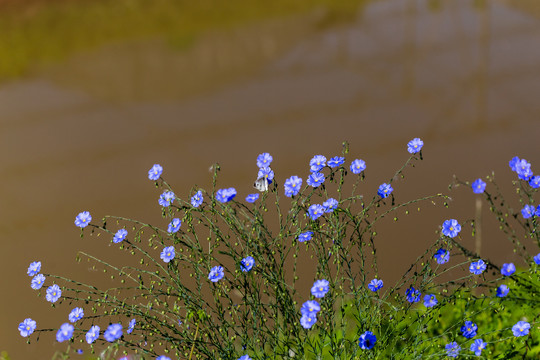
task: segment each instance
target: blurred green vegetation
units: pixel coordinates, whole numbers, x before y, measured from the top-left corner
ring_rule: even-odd
[[[377,343],[372,350],[358,350],[358,339],[360,333],[356,327],[363,321],[369,323],[369,319],[373,314],[364,313],[351,302],[344,306],[344,315],[352,326],[347,335],[339,332],[334,335],[339,339],[346,339],[342,354],[337,357],[330,354],[328,344],[330,339],[321,337],[318,332],[310,332],[308,342],[317,343],[316,347],[322,350],[318,353],[305,354],[304,359],[395,359],[406,360],[430,358],[446,358],[445,344],[455,341],[461,346],[460,357],[476,357],[469,349],[475,339],[482,339],[488,344],[479,358],[492,359],[540,359],[540,334],[537,330],[540,304],[540,278],[538,269],[535,267],[516,275],[503,282],[498,282],[497,286],[504,282],[511,290],[506,298],[495,297],[496,287],[493,283],[482,290],[483,294],[477,295],[475,290],[464,288],[449,293],[447,297],[437,295],[439,306],[428,309],[421,302],[407,309],[401,308],[390,316],[382,319],[376,329],[372,328],[377,337]],[[466,319],[478,324],[478,334],[470,340],[463,337],[460,330]],[[512,332],[512,327],[520,320],[525,320],[531,324],[529,336],[515,337]],[[379,312],[376,306],[374,312]]]
[[[356,16],[364,0],[297,0],[293,1],[277,0],[269,2],[237,0],[220,1],[212,0],[187,1],[183,0],[96,0],[92,1],[42,2],[17,6],[0,8],[0,81],[23,75],[33,66],[54,62],[63,59],[76,52],[97,47],[104,44],[121,40],[152,38],[158,36],[163,37],[175,48],[186,48],[202,33],[210,31],[220,31],[263,20],[299,14],[321,8],[325,10],[325,21]]]

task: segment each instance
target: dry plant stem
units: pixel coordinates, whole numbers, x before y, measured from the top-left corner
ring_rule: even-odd
[[[191,360],[195,345],[195,342],[197,338],[199,326],[199,323],[197,323],[196,331],[195,334],[193,343],[191,349],[190,353],[189,360]]]
[[[475,226],[476,224],[475,245],[475,250],[478,255],[480,255],[481,251],[482,239],[482,199],[478,196],[476,199]]]

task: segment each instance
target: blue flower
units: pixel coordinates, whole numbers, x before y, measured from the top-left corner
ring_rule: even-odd
[[[309,231],[302,233],[297,238],[299,242],[303,242],[311,240],[312,236],[313,236],[313,232]]]
[[[511,276],[516,270],[516,268],[514,264],[512,263],[504,263],[501,269],[501,274],[504,276]]]
[[[538,265],[540,265],[540,253],[537,254],[537,255],[533,257],[534,262]]]
[[[156,360],[171,360],[169,357],[162,355],[158,357],[157,356]]]
[[[334,211],[338,206],[338,202],[336,199],[330,198],[322,204],[325,209],[326,214],[327,213],[330,213]]]
[[[109,342],[113,342],[123,336],[122,327],[123,326],[119,323],[115,323],[109,325],[104,334],[104,338]]]
[[[47,288],[46,295],[46,300],[52,303],[56,302],[61,296],[62,292],[60,288],[57,284],[55,284]]]
[[[255,201],[259,199],[259,194],[257,193],[253,194],[249,194],[248,196],[246,196],[245,200],[250,203],[254,203]]]
[[[470,321],[465,321],[464,325],[460,329],[463,336],[468,339],[472,338],[477,335],[478,326],[474,323]]]
[[[330,290],[329,283],[327,280],[323,279],[321,280],[316,280],[313,285],[311,289],[311,294],[315,297],[317,298],[321,298],[325,296],[328,291]]]
[[[83,318],[84,316],[84,312],[82,308],[78,307],[75,307],[70,313],[68,317],[69,321],[73,323],[74,323]]]
[[[364,160],[358,159],[356,159],[351,163],[350,168],[351,172],[354,174],[359,174],[366,169],[366,164]]]
[[[269,167],[272,161],[273,161],[273,157],[268,153],[261,153],[263,154],[259,154],[257,158],[257,166],[260,168]]]
[[[540,217],[540,204],[536,209],[535,214],[533,215]]]
[[[470,265],[469,269],[472,274],[479,275],[481,274],[486,270],[487,266],[484,262],[484,261],[480,259],[476,262],[472,262]]]
[[[421,299],[421,292],[413,287],[408,288],[405,293],[407,301],[411,303],[415,303],[420,301]]]
[[[160,255],[160,257],[165,263],[169,263],[175,256],[175,250],[174,246],[168,246],[170,247],[165,247],[162,251]]]
[[[533,188],[540,188],[540,176],[536,175],[538,176],[532,176],[529,180],[529,185]]]
[[[424,304],[427,308],[435,306],[438,304],[438,301],[435,295],[425,295],[424,298]]]
[[[512,171],[516,172],[517,170],[517,166],[520,161],[519,157],[516,156],[509,161],[509,165]]]
[[[529,180],[529,178],[533,176],[533,173],[531,169],[531,164],[524,159],[520,159],[520,160],[516,165],[516,170],[515,170],[518,175],[519,179],[525,180]]]
[[[74,329],[73,325],[72,325],[68,323],[63,323],[60,327],[56,335],[56,339],[59,343],[60,342],[66,341],[71,339],[73,335]]]
[[[240,266],[242,271],[245,272],[249,272],[253,267],[255,263],[255,261],[253,257],[249,256],[241,260]]]
[[[525,205],[523,209],[521,211],[523,218],[526,219],[531,218],[534,214],[535,216],[535,207],[532,205]]]
[[[226,203],[232,200],[236,195],[237,194],[236,189],[231,187],[232,188],[223,189],[219,189],[216,193],[216,198],[219,202],[224,203]]]
[[[313,314],[303,314],[301,317],[300,322],[301,326],[305,328],[306,329],[310,329],[317,321],[316,313],[311,313]]]
[[[376,336],[370,331],[367,331],[359,337],[359,345],[361,349],[366,349],[368,350],[373,348],[374,347],[377,340]]]
[[[286,180],[284,184],[285,192],[285,196],[290,197],[294,196],[298,194],[302,185],[302,179],[297,176],[292,176]]]
[[[449,237],[453,238],[456,237],[461,230],[461,226],[456,219],[445,220],[442,226],[442,234]]]
[[[325,177],[323,173],[318,172],[314,172],[309,175],[307,180],[307,184],[315,188],[321,185],[325,181]]]
[[[458,342],[452,342],[448,344],[445,347],[447,354],[448,358],[449,357],[455,358],[458,357],[461,347],[456,343]]]
[[[196,194],[191,197],[191,205],[196,208],[197,208],[202,204],[203,200],[203,196],[202,191],[199,190]]]
[[[482,180],[480,178],[476,180],[471,184],[471,188],[472,187],[474,193],[479,194],[483,193],[484,192],[486,187],[486,183]]]
[[[393,189],[391,185],[386,183],[384,183],[379,186],[377,194],[383,198],[385,198],[389,196],[392,193]]]
[[[418,153],[422,148],[423,146],[423,141],[419,138],[415,138],[412,140],[407,144],[408,148],[408,152],[412,154]]]
[[[178,218],[173,218],[171,222],[169,223],[168,228],[168,233],[170,234],[178,232],[180,228],[182,223],[180,219]]]
[[[89,224],[92,219],[92,218],[89,212],[87,211],[83,211],[76,216],[75,222],[74,222],[77,227],[83,228],[85,227]]]
[[[39,262],[32,262],[29,266],[27,272],[27,273],[29,276],[33,276],[39,273],[41,269],[41,262],[37,261]]]
[[[154,164],[152,168],[148,171],[148,178],[151,180],[155,181],[159,179],[163,171],[163,170],[162,166],[158,164]]]
[[[438,264],[443,264],[449,261],[449,251],[446,250],[442,248],[441,248],[435,253],[434,258]]]
[[[175,198],[175,194],[171,191],[166,191],[161,194],[159,199],[158,202],[160,206],[166,207],[170,206],[172,202],[173,202]]]
[[[252,360],[248,355],[244,355],[239,358],[236,360]]]
[[[273,170],[269,167],[265,167],[259,169],[257,177],[258,179],[262,178],[266,178],[266,179],[268,182],[268,184],[271,184],[273,179],[274,179],[274,174]]]
[[[126,229],[119,229],[116,233],[113,238],[113,243],[118,243],[124,241],[128,233]]]
[[[308,213],[311,219],[314,220],[318,219],[318,218],[324,214],[325,210],[325,209],[322,205],[318,204],[313,204],[315,205],[311,205],[308,209]]]
[[[31,335],[35,330],[37,325],[36,321],[30,318],[28,318],[19,324],[18,329],[20,331],[20,335],[23,337],[27,337]]]
[[[502,284],[502,285],[499,286],[496,291],[496,296],[501,298],[507,296],[510,290],[507,285]]]
[[[134,318],[132,319],[131,319],[128,325],[128,329],[126,330],[127,334],[131,334],[133,331],[136,325],[136,319]]]
[[[477,339],[471,344],[470,349],[471,351],[475,353],[476,356],[480,356],[483,349],[486,347],[487,343],[486,343],[481,339]]]
[[[39,274],[35,276],[34,277],[31,282],[31,288],[35,290],[36,290],[40,289],[43,285],[45,280],[45,276],[43,274]]]
[[[96,341],[99,336],[100,331],[100,327],[96,325],[93,325],[86,334],[85,336],[88,344],[91,344]]]
[[[309,300],[305,302],[304,302],[301,308],[301,314],[304,315],[312,315],[310,314],[316,315],[321,309],[320,305],[317,301],[313,300]]]
[[[383,281],[379,279],[372,279],[368,285],[368,289],[374,292],[375,292],[382,288],[383,286]]]
[[[213,282],[217,282],[223,278],[224,276],[224,271],[222,266],[216,266],[211,269],[209,274],[208,276],[209,280]]]
[[[326,157],[322,155],[315,155],[310,161],[310,171],[313,172],[319,172],[326,164]]]
[[[341,165],[345,162],[345,158],[343,157],[335,156],[330,159],[327,164],[328,164],[328,166],[332,168],[337,167]]]
[[[530,325],[528,322],[524,321],[518,321],[512,328],[513,335],[516,337],[525,336],[529,334]]]

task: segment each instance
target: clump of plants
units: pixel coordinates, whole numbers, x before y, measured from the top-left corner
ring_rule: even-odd
[[[538,222],[540,207],[534,206],[534,197],[540,185],[540,176],[534,176],[527,160],[514,158],[509,165],[520,177],[516,184],[523,208],[518,215],[502,197],[492,177],[486,178],[495,191],[489,194],[482,178],[470,183],[457,181],[454,186],[467,186],[483,196],[505,233],[530,267],[518,269],[511,262],[499,266],[463,246],[460,240],[462,226],[470,226],[474,233],[477,225],[474,220],[442,219],[439,234],[396,283],[390,284],[378,275],[375,226],[382,220],[425,202],[446,205],[447,195],[437,194],[403,202],[395,201],[393,185],[422,157],[423,141],[415,137],[407,145],[409,156],[395,174],[376,189],[365,188],[366,162],[361,159],[349,159],[349,146],[344,142],[342,153],[328,159],[322,155],[315,155],[309,163],[308,176],[273,174],[271,154],[261,153],[256,160],[258,171],[253,192],[241,200],[235,187],[218,185],[219,164],[214,165],[212,189],[193,188],[189,199],[180,199],[165,180],[163,168],[156,163],[148,172],[148,177],[160,191],[158,200],[166,226],[158,226],[116,216],[105,216],[96,223],[88,210],[76,215],[75,225],[81,229],[81,237],[99,235],[133,257],[131,261],[106,262],[82,251],[79,257],[106,271],[115,285],[106,289],[48,273],[39,260],[31,263],[28,269],[32,289],[43,293],[52,306],[64,302],[74,306],[54,331],[56,341],[70,343],[65,358],[73,351],[90,353],[103,358],[134,355],[147,359],[414,359],[456,357],[510,358],[538,356],[538,308],[540,255],[529,256],[531,245],[539,247]],[[52,330],[38,329],[36,320],[27,317],[19,326],[21,336],[31,338],[36,333]]]

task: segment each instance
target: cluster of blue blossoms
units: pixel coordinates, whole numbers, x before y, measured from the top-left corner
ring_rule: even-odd
[[[315,280],[311,290],[313,298],[303,303],[300,309],[300,323],[303,328],[310,329],[317,323],[317,316],[322,307],[317,300],[327,295],[331,289],[330,282],[325,279]],[[324,184],[326,177],[322,171],[325,167],[332,169],[342,166],[345,162],[345,157],[335,156],[329,159],[322,155],[316,155],[309,162],[310,173],[306,181],[307,185],[316,188]],[[84,309],[76,306],[68,315],[68,322],[61,324],[55,336],[58,342],[72,340],[75,331],[74,324],[84,319]],[[526,160],[515,157],[510,162],[510,166],[518,175],[521,180],[527,181],[532,188],[540,188],[540,176],[533,176],[530,164]],[[256,181],[262,181],[263,192],[274,179],[274,171],[269,167],[273,159],[269,153],[262,153],[257,158],[258,173]],[[338,210],[339,201],[329,197],[324,203],[310,205],[307,210],[307,216],[314,222],[322,216]],[[425,294],[422,299],[421,291],[411,286],[405,290],[405,298],[411,305],[422,300],[425,307],[429,308],[439,305],[435,294]],[[32,277],[31,288],[37,290],[43,288],[46,278],[41,272],[41,262],[31,262],[27,272]],[[294,175],[284,181],[284,190],[286,197],[294,197],[300,193],[303,182],[302,178]],[[123,327],[121,323],[112,323],[101,333],[106,341],[113,342],[123,337]],[[453,238],[458,237],[462,227],[456,219],[447,219],[442,225],[441,233],[446,237]],[[365,331],[359,338],[359,348],[370,350],[376,345],[377,337],[370,331]],[[217,189],[215,199],[221,203],[226,203],[234,199],[237,194],[236,188]],[[37,324],[35,320],[28,318],[19,324],[20,335],[27,338],[36,330]],[[45,299],[53,304],[62,297],[62,290],[58,284],[51,284],[46,291]],[[460,329],[462,337],[472,339],[477,336],[478,328],[477,324],[467,320]],[[212,283],[217,283],[225,277],[224,267],[219,265],[211,268],[208,273],[208,280]],[[525,321],[518,321],[512,328],[513,335],[517,337],[528,335],[531,325]],[[89,211],[83,211],[76,216],[75,225],[82,229],[91,224],[92,218]],[[487,268],[487,264],[481,258],[470,263],[469,270],[472,275],[481,275]],[[160,253],[161,260],[168,265],[177,255],[174,246],[165,246]],[[440,266],[450,261],[450,251],[440,247],[432,257]],[[86,342],[91,345],[101,336],[100,326],[92,324],[85,336]],[[159,206],[168,207],[176,200],[176,195],[171,191],[163,191],[158,200]],[[242,272],[250,272],[255,266],[255,259],[251,256],[245,256],[238,265]],[[366,168],[365,160],[354,159],[349,166],[350,171],[357,175],[362,174]],[[421,152],[424,143],[418,137],[407,143],[408,153],[415,154]],[[462,349],[457,342],[452,342],[445,345],[447,357],[456,358]],[[155,163],[148,172],[148,178],[153,181],[159,181],[163,172],[163,167]],[[470,350],[479,357],[488,344],[479,338],[471,343]],[[172,237],[180,231],[182,223],[181,218],[173,218],[168,225],[167,231]],[[523,218],[540,216],[540,206],[526,205],[522,211]],[[383,199],[391,195],[394,190],[390,183],[382,183],[376,193]],[[481,179],[477,179],[470,185],[475,194],[483,194],[487,184]],[[203,191],[199,190],[191,198],[191,205],[196,209],[204,203]],[[517,271],[514,263],[505,263],[501,268],[501,275],[509,277]],[[117,231],[111,241],[116,244],[127,240],[128,231],[123,228]],[[375,294],[383,287],[383,280],[375,278],[366,287]],[[305,230],[296,237],[299,242],[308,242],[313,238],[314,232]],[[506,297],[511,289],[505,284],[498,286],[496,293],[496,297]],[[131,334],[136,326],[136,319],[129,319],[126,333]],[[247,195],[246,201],[253,204],[259,197],[258,193]],[[252,360],[248,355],[243,355],[237,360]],[[533,259],[540,266],[540,253]],[[163,355],[156,360],[171,360]]]
[[[324,183],[326,177],[321,171],[326,167],[331,169],[339,167],[345,163],[345,158],[340,156],[333,157],[328,160],[322,155],[317,155],[309,162],[310,174],[307,180],[307,184],[315,188]],[[67,341],[73,338],[75,329],[72,323],[78,322],[84,318],[84,310],[80,307],[75,307],[68,316],[69,323],[61,324],[55,338],[60,342]],[[270,166],[273,159],[269,153],[262,153],[257,158],[257,165],[259,169],[257,178],[263,180],[266,185],[271,184],[274,178],[274,173]],[[308,330],[315,324],[320,306],[316,300],[308,300],[302,307],[301,325]],[[312,204],[308,210],[308,216],[314,221],[324,214],[331,213],[337,209],[339,204],[336,199],[329,198],[322,204]],[[28,269],[28,275],[32,276],[31,287],[36,290],[41,289],[46,279],[44,275],[40,273],[41,267],[41,262],[32,262]],[[285,196],[292,197],[298,195],[304,180],[297,176],[290,176],[284,183]],[[105,341],[113,342],[123,337],[123,327],[121,323],[115,323],[109,325],[103,333]],[[323,298],[330,288],[328,280],[322,279],[315,282],[311,291],[314,298]],[[216,200],[222,203],[227,203],[237,195],[236,188],[217,189],[215,196]],[[20,335],[28,338],[35,330],[38,324],[33,319],[28,318],[19,324]],[[53,284],[46,289],[46,300],[52,303],[58,302],[62,295],[62,290],[59,285]],[[74,222],[76,226],[83,229],[91,224],[92,217],[89,211],[83,211],[77,215]],[[158,204],[163,207],[170,207],[177,198],[173,191],[165,191],[159,196]],[[216,283],[225,277],[223,266],[215,266],[209,270],[208,278],[211,282]],[[370,349],[375,345],[376,337],[368,331],[359,338],[360,346],[364,349]],[[86,333],[85,337],[88,344],[92,344],[99,338],[101,329],[98,325],[92,325]],[[166,246],[161,251],[160,258],[166,263],[170,263],[176,256],[175,246]],[[163,167],[155,163],[148,172],[148,178],[153,181],[159,181],[163,173]],[[361,174],[366,168],[365,160],[356,159],[351,162],[349,169],[354,174]],[[250,271],[255,265],[254,257],[248,256],[240,260],[240,269],[244,272]],[[180,231],[182,221],[178,218],[173,218],[168,225],[167,231],[171,236]],[[121,228],[113,235],[112,242],[117,244],[127,240],[128,232],[125,228]],[[424,144],[420,139],[415,139],[408,143],[408,151],[412,154],[419,152]],[[204,200],[203,192],[199,190],[191,198],[191,204],[195,209],[202,205]],[[391,186],[385,183],[380,186],[378,193],[382,198],[387,197],[393,190]],[[368,287],[373,291],[379,290],[383,285],[382,280],[374,279]],[[307,231],[298,236],[299,242],[308,241],[313,237],[313,232]],[[135,327],[136,319],[130,319],[126,333],[131,334]],[[254,202],[259,198],[259,194],[249,194],[246,198],[246,202]],[[238,360],[250,360],[249,355],[244,355]],[[158,360],[168,360],[167,356],[159,356]]]
[[[59,328],[56,335],[56,341],[61,342],[67,341],[73,338],[75,328],[72,324],[84,319],[84,309],[80,307],[75,307],[68,315],[69,322],[63,323]],[[29,266],[27,273],[30,276],[34,276],[31,283],[31,287],[36,290],[41,288],[45,280],[45,276],[39,273],[41,270],[41,262],[32,262]],[[122,325],[118,323],[109,325],[103,335],[106,341],[112,342],[118,339],[122,336]],[[19,324],[19,329],[21,336],[26,337],[30,336],[35,330],[37,326],[37,322],[29,317]],[[46,295],[46,300],[52,303],[58,302],[62,295],[62,291],[56,283],[47,288]],[[99,326],[95,325],[88,330],[85,337],[88,344],[91,344],[98,339],[100,332]],[[129,335],[135,327],[136,319],[131,319],[127,332]]]
[[[527,182],[531,188],[536,189],[540,187],[540,176],[534,176],[529,162],[518,157],[514,157],[509,163],[510,168],[517,173],[519,179]],[[476,324],[470,321],[466,321],[461,328],[461,335],[467,339],[472,339],[477,335],[478,327]],[[531,325],[526,321],[518,321],[512,328],[512,332],[515,337],[528,336]],[[447,220],[443,226],[443,234],[450,237],[455,237],[461,228],[456,220]],[[469,268],[470,273],[476,275],[480,275],[487,269],[487,265],[483,260],[472,261]],[[527,219],[536,216],[540,216],[540,206],[536,207],[533,205],[526,205],[521,211],[523,218]],[[470,350],[479,357],[488,344],[481,339],[476,339],[470,344]],[[445,346],[446,352],[448,357],[454,358],[458,357],[462,347],[456,342],[451,342]],[[501,275],[505,277],[512,276],[516,271],[516,266],[512,263],[504,263],[501,268]],[[477,179],[471,185],[473,192],[479,194],[485,193],[486,183],[481,179]],[[505,284],[501,284],[496,290],[496,296],[501,298],[507,296],[511,289]],[[435,257],[439,263],[442,258],[443,248],[436,253]],[[540,265],[540,253],[533,257],[535,264]],[[445,262],[448,261],[448,257],[444,256]]]
[[[467,320],[461,328],[461,334],[464,338],[469,339],[476,337],[478,329],[477,324]],[[525,336],[529,334],[530,324],[525,321],[518,321],[512,328],[512,332],[515,337]],[[470,351],[474,353],[476,356],[480,356],[482,352],[488,345],[483,339],[480,338],[473,341],[470,346]],[[445,349],[448,357],[454,358],[458,357],[461,350],[461,347],[456,341],[446,344]]]
[[[509,161],[509,165],[512,171],[516,172],[520,180],[530,181],[530,185],[534,188],[538,188],[538,184],[540,181],[539,176],[534,176],[534,175],[531,169],[531,165],[528,161],[524,159],[520,159],[520,158],[516,156]]]
[[[309,164],[311,173],[308,177],[307,184],[315,188],[323,184],[325,180],[325,176],[321,171],[324,167],[335,168],[345,164],[345,158],[336,156],[327,161],[326,157],[322,155],[316,155],[311,159]],[[310,329],[317,321],[317,315],[321,308],[320,304],[315,300],[309,300],[304,302],[300,310],[301,314],[300,323],[305,329]],[[331,197],[322,204],[313,204],[308,207],[308,217],[314,221],[326,213],[331,213],[338,208],[339,202]],[[293,176],[285,181],[285,195],[289,197],[295,196],[299,193],[302,183],[302,179],[297,176]],[[316,298],[323,298],[330,289],[328,281],[324,279],[315,281],[310,293]],[[359,337],[359,346],[363,349],[372,349],[375,345],[377,338],[371,331],[367,331]],[[356,159],[351,162],[349,169],[354,174],[361,174],[366,168],[366,164],[364,160]],[[414,154],[421,151],[423,143],[420,139],[416,138],[408,142],[408,149],[409,153]],[[391,185],[387,183],[383,183],[379,188],[377,193],[382,198],[386,198],[392,193],[393,189]],[[383,281],[380,279],[373,279],[368,285],[369,290],[376,292],[383,287]],[[310,231],[306,231],[299,234],[297,238],[299,242],[306,242],[312,239],[314,233]],[[427,306],[434,306],[436,300],[433,295],[426,295]]]
[[[531,169],[531,164],[526,160],[515,157],[510,160],[509,165],[512,170],[517,173],[519,179],[527,181],[530,187],[534,189],[540,188],[540,175],[534,175]],[[540,218],[540,204],[536,207],[532,204],[526,204],[521,211],[521,213],[524,219],[528,219],[535,216]]]
[[[316,188],[323,184],[327,178],[322,171],[326,166],[331,169],[339,167],[345,163],[345,158],[340,156],[334,156],[327,161],[326,157],[322,155],[316,155],[309,161],[310,173],[306,181],[309,186]],[[292,197],[298,195],[302,185],[303,179],[295,175],[287,179],[284,184],[285,195],[288,197]],[[361,174],[366,168],[365,160],[357,159],[351,162],[349,169],[354,174]],[[332,203],[334,210],[337,206],[337,201],[333,199],[329,199]],[[322,205],[328,209],[330,204]],[[317,210],[322,210],[319,206]]]
[[[302,305],[301,310],[301,315],[300,324],[306,329],[311,328],[317,321],[317,314],[321,309],[320,304],[315,300],[308,300]],[[330,286],[329,281],[325,279],[315,281],[311,289],[311,294],[316,298],[322,298],[330,291]]]

